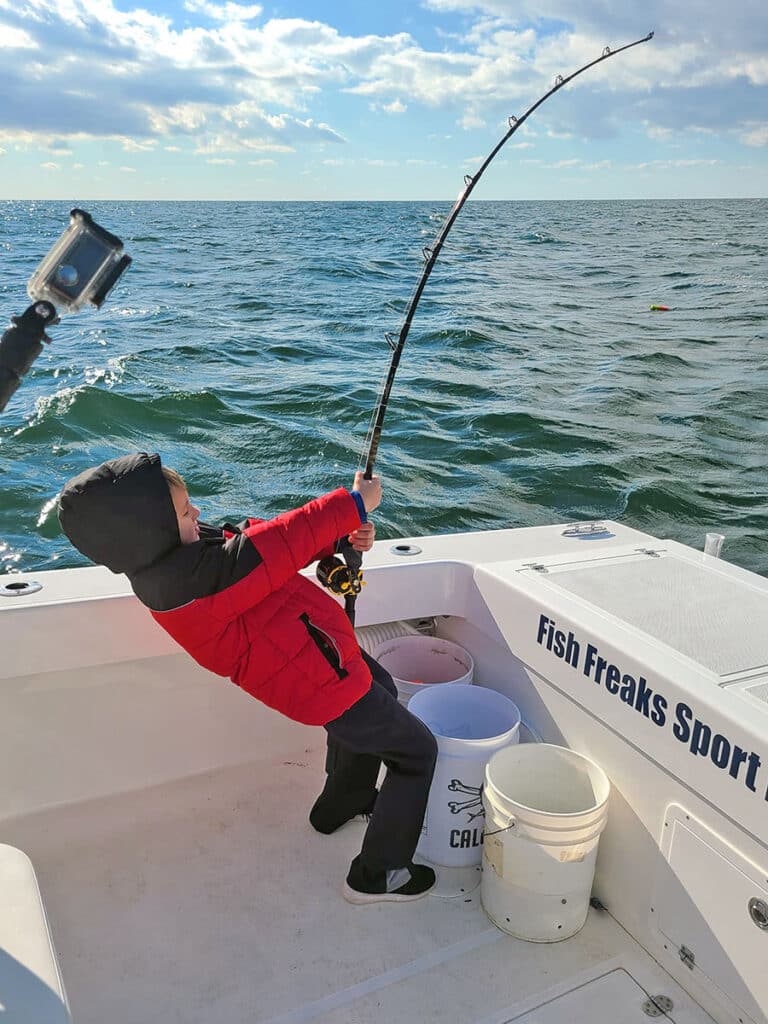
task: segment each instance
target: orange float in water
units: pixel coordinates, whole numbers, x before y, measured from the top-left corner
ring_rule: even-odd
[[[651,311],[670,311],[671,307],[665,305],[653,304],[649,307]]]

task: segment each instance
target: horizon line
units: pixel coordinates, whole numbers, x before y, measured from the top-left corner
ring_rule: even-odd
[[[401,199],[397,198],[296,198],[232,198],[210,197],[184,198],[152,197],[74,197],[70,196],[38,197],[21,196],[17,197],[0,197],[0,203],[21,202],[143,202],[193,203],[197,202],[226,203],[385,203],[441,202],[455,203],[455,197]],[[534,202],[538,203],[587,202],[659,202],[682,201],[758,201],[768,199],[768,195],[740,196],[713,196],[601,197],[523,198],[509,198],[469,197],[468,202]]]

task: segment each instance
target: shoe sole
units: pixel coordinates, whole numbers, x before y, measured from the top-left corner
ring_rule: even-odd
[[[408,895],[395,892],[389,893],[365,893],[353,889],[345,882],[342,892],[344,899],[351,904],[364,905],[382,902],[412,902],[424,898],[433,890],[434,884],[422,892]]]

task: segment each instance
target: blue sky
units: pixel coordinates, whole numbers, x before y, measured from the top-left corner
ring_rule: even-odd
[[[321,199],[451,199],[505,131],[507,116],[525,111],[561,72],[565,76],[603,51],[656,31],[654,40],[606,62],[557,94],[513,137],[474,194],[480,198],[608,198],[762,196],[768,195],[768,19],[756,0],[741,0],[726,11],[712,0],[647,0],[643,5],[599,0],[404,0],[253,3],[226,0],[79,0],[0,0],[0,198]]]

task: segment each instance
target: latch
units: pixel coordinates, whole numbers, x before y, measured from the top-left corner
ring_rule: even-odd
[[[754,897],[749,900],[748,909],[751,918],[754,924],[759,928],[764,931],[768,930],[768,903],[767,901]]]
[[[590,539],[598,537],[603,537],[608,538],[614,536],[605,524],[598,522],[590,522],[584,523],[572,524],[562,531],[562,536],[582,538]]]
[[[695,963],[695,954],[689,949],[685,945],[681,945],[679,952],[680,959],[689,969],[693,970]]]

